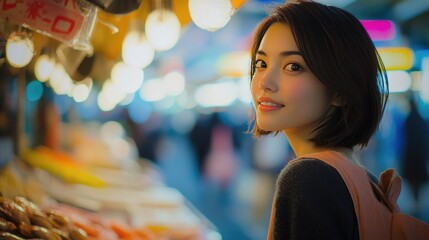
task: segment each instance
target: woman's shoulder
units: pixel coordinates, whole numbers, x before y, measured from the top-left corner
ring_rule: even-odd
[[[345,183],[336,169],[321,160],[313,158],[304,158],[289,162],[282,171],[277,181],[275,205],[275,218],[276,226],[274,230],[278,236],[290,236],[290,233],[294,234],[303,235],[302,239],[315,239],[316,235],[321,239],[327,239],[328,235],[332,239],[358,239],[358,232],[356,216],[352,199]],[[314,229],[315,235],[302,229],[301,226],[305,226],[305,229]],[[293,220],[294,225],[290,225]]]
[[[339,177],[339,173],[335,170],[335,168],[331,166],[327,163],[321,160],[314,158],[303,158],[299,159],[296,159],[291,161],[282,169],[281,174],[282,175],[289,175],[294,176],[297,174],[301,175],[302,174],[309,175],[313,177],[322,177],[320,174],[324,173],[328,173],[328,178],[331,175],[338,175]],[[327,177],[326,175],[323,175],[323,177]],[[310,174],[313,173],[315,174]]]
[[[280,174],[278,178],[277,183],[279,189],[286,188],[287,191],[292,191],[296,189],[300,191],[325,191],[328,189],[339,189],[344,188],[345,184],[341,176],[335,168],[324,162],[318,159],[312,158],[304,158],[291,161],[284,167]]]

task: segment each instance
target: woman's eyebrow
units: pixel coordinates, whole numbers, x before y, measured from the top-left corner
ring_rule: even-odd
[[[302,56],[302,53],[299,51],[292,50],[290,51],[283,51],[279,53],[280,56],[285,57],[293,55],[297,55]],[[267,52],[266,54],[263,50],[258,50],[257,53],[257,55],[260,55],[267,56]]]
[[[282,51],[279,55],[283,57],[289,56],[292,55],[297,55],[302,56],[302,53],[300,51],[296,51],[292,50],[293,51]]]

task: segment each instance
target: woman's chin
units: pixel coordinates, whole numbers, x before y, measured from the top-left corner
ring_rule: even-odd
[[[280,128],[276,128],[272,126],[268,126],[260,125],[258,124],[259,129],[260,129],[267,132],[273,132],[282,131],[282,129]]]

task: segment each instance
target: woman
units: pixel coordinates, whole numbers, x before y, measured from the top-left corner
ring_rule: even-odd
[[[375,47],[363,26],[353,15],[341,9],[309,1],[294,1],[276,7],[269,16],[260,23],[255,32],[251,52],[251,89],[255,111],[253,134],[257,136],[284,131],[297,158],[286,165],[278,177],[268,236],[269,239],[359,239],[360,230],[354,204],[348,188],[344,180],[337,170],[317,157],[341,159],[359,166],[353,153],[355,147],[365,147],[376,130],[383,114],[388,94],[386,73]]]

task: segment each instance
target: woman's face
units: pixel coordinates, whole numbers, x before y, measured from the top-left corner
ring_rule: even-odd
[[[259,128],[266,131],[277,131],[306,130],[312,132],[316,124],[327,112],[331,104],[333,98],[330,92],[315,76],[310,70],[306,64],[298,48],[291,31],[289,25],[282,23],[274,23],[269,27],[260,44],[254,64],[255,68],[255,72],[252,79],[251,87],[252,95],[256,112],[256,122]]]

